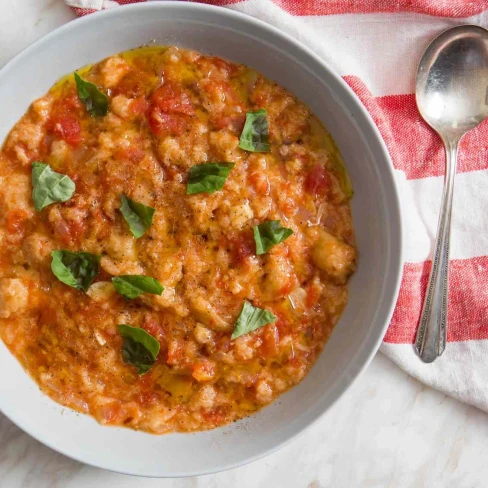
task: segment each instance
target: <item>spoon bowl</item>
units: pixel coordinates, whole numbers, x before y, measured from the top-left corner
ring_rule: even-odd
[[[442,33],[429,45],[420,62],[418,70],[416,86],[416,100],[421,115],[432,128],[442,136],[460,137],[466,132],[474,128],[488,116],[488,93],[487,89],[488,71],[488,31],[478,26],[467,25],[453,28]]]
[[[478,26],[467,25],[455,27],[444,32],[432,41],[421,59],[418,69],[416,87],[416,99],[418,108],[423,118],[440,136],[445,146],[446,154],[446,170],[439,222],[430,277],[419,325],[415,346],[422,360],[428,363],[432,362],[443,353],[446,345],[449,260],[449,248],[454,179],[456,170],[458,146],[460,140],[466,132],[474,128],[488,116],[488,31]]]

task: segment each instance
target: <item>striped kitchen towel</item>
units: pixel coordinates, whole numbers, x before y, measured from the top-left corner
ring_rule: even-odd
[[[431,365],[422,363],[412,348],[431,264],[431,253],[435,236],[444,174],[444,152],[439,138],[421,119],[416,107],[413,92],[417,62],[430,40],[442,31],[457,24],[468,23],[488,27],[488,0],[205,0],[204,3],[228,7],[257,17],[284,30],[310,47],[343,76],[370,112],[386,143],[391,155],[401,196],[406,226],[405,233],[406,262],[398,302],[381,350],[410,374],[427,384],[463,401],[488,411],[488,190],[488,123],[484,123],[463,139],[460,151],[452,227],[448,346],[443,356]],[[144,0],[65,0],[79,15]]]

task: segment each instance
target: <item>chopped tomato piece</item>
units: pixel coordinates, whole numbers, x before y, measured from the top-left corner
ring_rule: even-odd
[[[78,242],[84,234],[86,228],[86,224],[84,221],[80,221],[68,220],[61,219],[54,222],[53,226],[55,232],[60,238],[64,243],[69,244],[74,242]]]
[[[151,98],[152,104],[149,109],[148,114],[148,120],[151,131],[157,135],[171,135],[176,136],[181,134],[185,129],[187,122],[186,116],[192,116],[195,112],[192,104],[187,94],[179,88],[168,83],[156,89]]]
[[[6,226],[9,234],[23,233],[24,229],[24,223],[27,217],[26,211],[21,210],[12,210],[7,213],[6,218]]]
[[[213,127],[218,130],[226,128],[240,134],[244,126],[246,116],[245,112],[245,108],[240,97],[232,85],[225,80],[213,81],[207,80],[198,84],[203,97],[204,105],[212,107],[210,115],[210,121]]]
[[[252,186],[257,194],[264,195],[269,195],[270,189],[270,185],[269,180],[267,176],[264,172],[259,172],[259,171],[251,174],[249,178]]]
[[[292,318],[290,310],[276,309],[272,311],[277,318],[277,319],[274,325],[277,329],[279,337],[283,337],[290,333],[294,324]]]
[[[161,343],[165,340],[165,335],[164,330],[159,320],[155,317],[150,316],[146,318],[143,327],[144,329]]]
[[[246,261],[248,257],[256,253],[256,248],[253,236],[251,231],[242,234],[232,239],[230,243],[231,244],[233,259],[235,265],[242,265]]]
[[[194,115],[194,108],[187,94],[183,92],[180,88],[168,83],[156,89],[152,96],[152,103],[163,112],[174,114]]]
[[[233,115],[227,115],[211,117],[211,122],[215,128],[219,130],[227,128],[234,131],[237,133],[241,133],[244,126],[246,115],[243,113]]]
[[[75,241],[79,241],[84,234],[87,226],[85,221],[83,220],[79,220],[77,221],[73,220],[69,220],[68,223],[69,230],[71,238],[71,239]]]
[[[211,77],[215,76],[216,74],[227,78],[229,76],[234,72],[239,69],[237,66],[221,58],[217,57],[202,57],[197,61],[197,65],[200,71],[202,71],[206,76]]]
[[[76,93],[70,93],[70,94],[58,100],[54,103],[48,128],[58,136],[72,146],[75,146],[81,142],[83,138],[81,132],[81,128],[79,119],[82,114],[83,106]]]
[[[309,308],[313,306],[317,303],[321,293],[321,289],[313,283],[311,283],[307,288],[306,302],[306,306]]]
[[[162,400],[158,392],[152,391],[149,389],[141,392],[137,397],[137,401],[141,406],[145,407],[157,404]],[[141,379],[146,378],[152,378],[145,374]]]
[[[66,214],[64,214],[64,210],[68,206],[73,209],[77,208],[76,197],[75,200],[70,202],[63,207],[60,215],[55,219],[50,222],[56,236],[62,240],[66,244],[71,244],[75,242],[79,242],[85,233],[87,228],[87,222],[83,216],[83,212],[82,210],[80,217],[66,218]],[[78,175],[73,175],[73,181],[78,181]]]
[[[139,72],[139,78],[135,78],[134,76],[130,75],[126,75],[112,90],[112,95],[115,96],[122,94],[130,98],[143,96],[145,94],[148,81],[141,77]]]
[[[62,242],[68,243],[71,241],[70,230],[67,222],[63,219],[59,220],[56,220],[53,224],[54,230],[57,235],[58,236],[64,241]]]
[[[169,135],[176,136],[181,134],[184,130],[186,125],[186,121],[185,117],[177,114],[171,114],[163,112],[156,106],[152,106],[149,110],[148,117],[149,126],[152,132],[156,135]]]
[[[52,121],[53,132],[64,140],[69,144],[74,146],[78,144],[82,141],[81,128],[79,121],[74,117],[70,115],[61,115],[54,118]]]
[[[77,93],[73,92],[59,100],[58,107],[57,107],[59,112],[64,112],[75,111],[83,109],[83,104],[78,97]]]
[[[236,70],[238,69],[238,66],[230,62],[219,57],[213,57],[207,58],[209,62],[213,63],[213,64],[221,70],[227,72],[227,74],[231,74]],[[205,58],[200,58],[203,59]]]
[[[263,338],[262,350],[264,355],[270,357],[274,356],[278,353],[279,347],[280,338],[279,334],[279,330],[276,324],[269,324],[263,329],[262,340]]]
[[[52,110],[50,122],[48,128],[53,132],[64,140],[70,145],[75,146],[82,141],[81,127],[80,124],[79,119],[82,114],[83,107],[76,93],[70,93],[70,94],[56,101]]]
[[[213,81],[206,79],[199,82],[198,86],[204,98],[204,104],[212,106],[213,111],[216,107],[220,105],[219,116],[223,115],[224,109],[226,108],[224,102],[226,102],[229,106],[233,100],[237,98],[231,85],[224,81]],[[211,113],[215,116],[215,111]]]
[[[128,160],[136,163],[141,161],[144,157],[145,153],[143,149],[139,147],[135,146],[131,146],[127,147],[121,147],[117,148],[114,154],[115,159],[120,160]]]
[[[144,98],[135,98],[130,104],[130,110],[133,114],[134,115],[138,115],[142,114],[147,111],[149,105],[147,100]]]
[[[329,190],[331,186],[331,181],[330,177],[325,168],[323,164],[317,163],[308,173],[305,178],[304,185],[305,191],[315,197],[318,196],[325,196]]]

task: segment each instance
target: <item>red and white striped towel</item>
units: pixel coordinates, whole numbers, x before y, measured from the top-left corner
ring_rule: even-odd
[[[452,227],[450,291],[448,344],[444,355],[431,365],[422,363],[412,348],[431,263],[430,258],[437,225],[444,171],[444,152],[439,138],[421,119],[416,107],[413,92],[417,62],[426,46],[435,35],[456,24],[469,23],[488,27],[488,0],[204,0],[200,2],[224,6],[255,16],[282,29],[312,48],[343,76],[371,113],[390,151],[401,195],[406,226],[406,263],[398,302],[382,347],[384,353],[409,373],[425,383],[488,412],[488,123],[483,123],[463,140],[460,151]],[[64,0],[80,15],[111,7],[146,0]]]

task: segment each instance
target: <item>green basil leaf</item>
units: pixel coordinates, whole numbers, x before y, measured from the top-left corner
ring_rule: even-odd
[[[35,210],[38,211],[53,203],[60,202],[65,202],[71,198],[75,191],[75,183],[67,176],[53,171],[48,164],[36,161],[32,165],[32,178],[33,190],[32,194]]]
[[[262,223],[257,226],[253,227],[254,237],[256,245],[256,253],[259,255],[266,253],[271,248],[275,245],[280,243],[293,234],[292,230],[282,226],[279,220],[271,220]]]
[[[106,115],[108,112],[108,99],[106,95],[98,89],[96,85],[83,79],[75,71],[74,76],[77,88],[78,98],[84,103],[89,114],[93,117]]]
[[[253,306],[250,302],[245,301],[241,312],[235,324],[231,339],[234,339],[240,336],[248,333],[270,323],[274,323],[277,318],[272,312]]]
[[[122,206],[121,206],[120,210],[124,218],[128,224],[131,232],[136,238],[140,238],[151,225],[155,209],[135,201],[122,194],[120,198]]]
[[[251,111],[246,113],[246,119],[244,127],[240,137],[239,147],[247,151],[256,152],[270,152],[269,137],[269,126],[267,117],[267,113],[265,109],[261,109],[256,111]]]
[[[51,267],[53,274],[62,282],[70,286],[86,292],[94,279],[98,275],[101,256],[85,252],[78,252],[74,253],[66,250],[56,250],[51,253],[52,258]]]
[[[125,363],[136,366],[140,375],[147,373],[156,360],[160,349],[160,343],[151,335],[143,329],[124,324],[119,324],[118,329],[120,334],[123,338],[122,356]]]
[[[231,169],[234,168],[235,164],[226,162],[217,162],[213,163],[204,163],[191,167],[190,172],[189,179],[187,183],[187,194],[193,194],[205,192],[209,193],[213,193],[217,190],[222,189],[227,179]]]
[[[161,295],[165,288],[154,278],[148,276],[138,275],[123,275],[121,276],[113,277],[112,280],[113,285],[117,292],[129,300],[137,297],[143,293],[149,293],[159,295]]]

